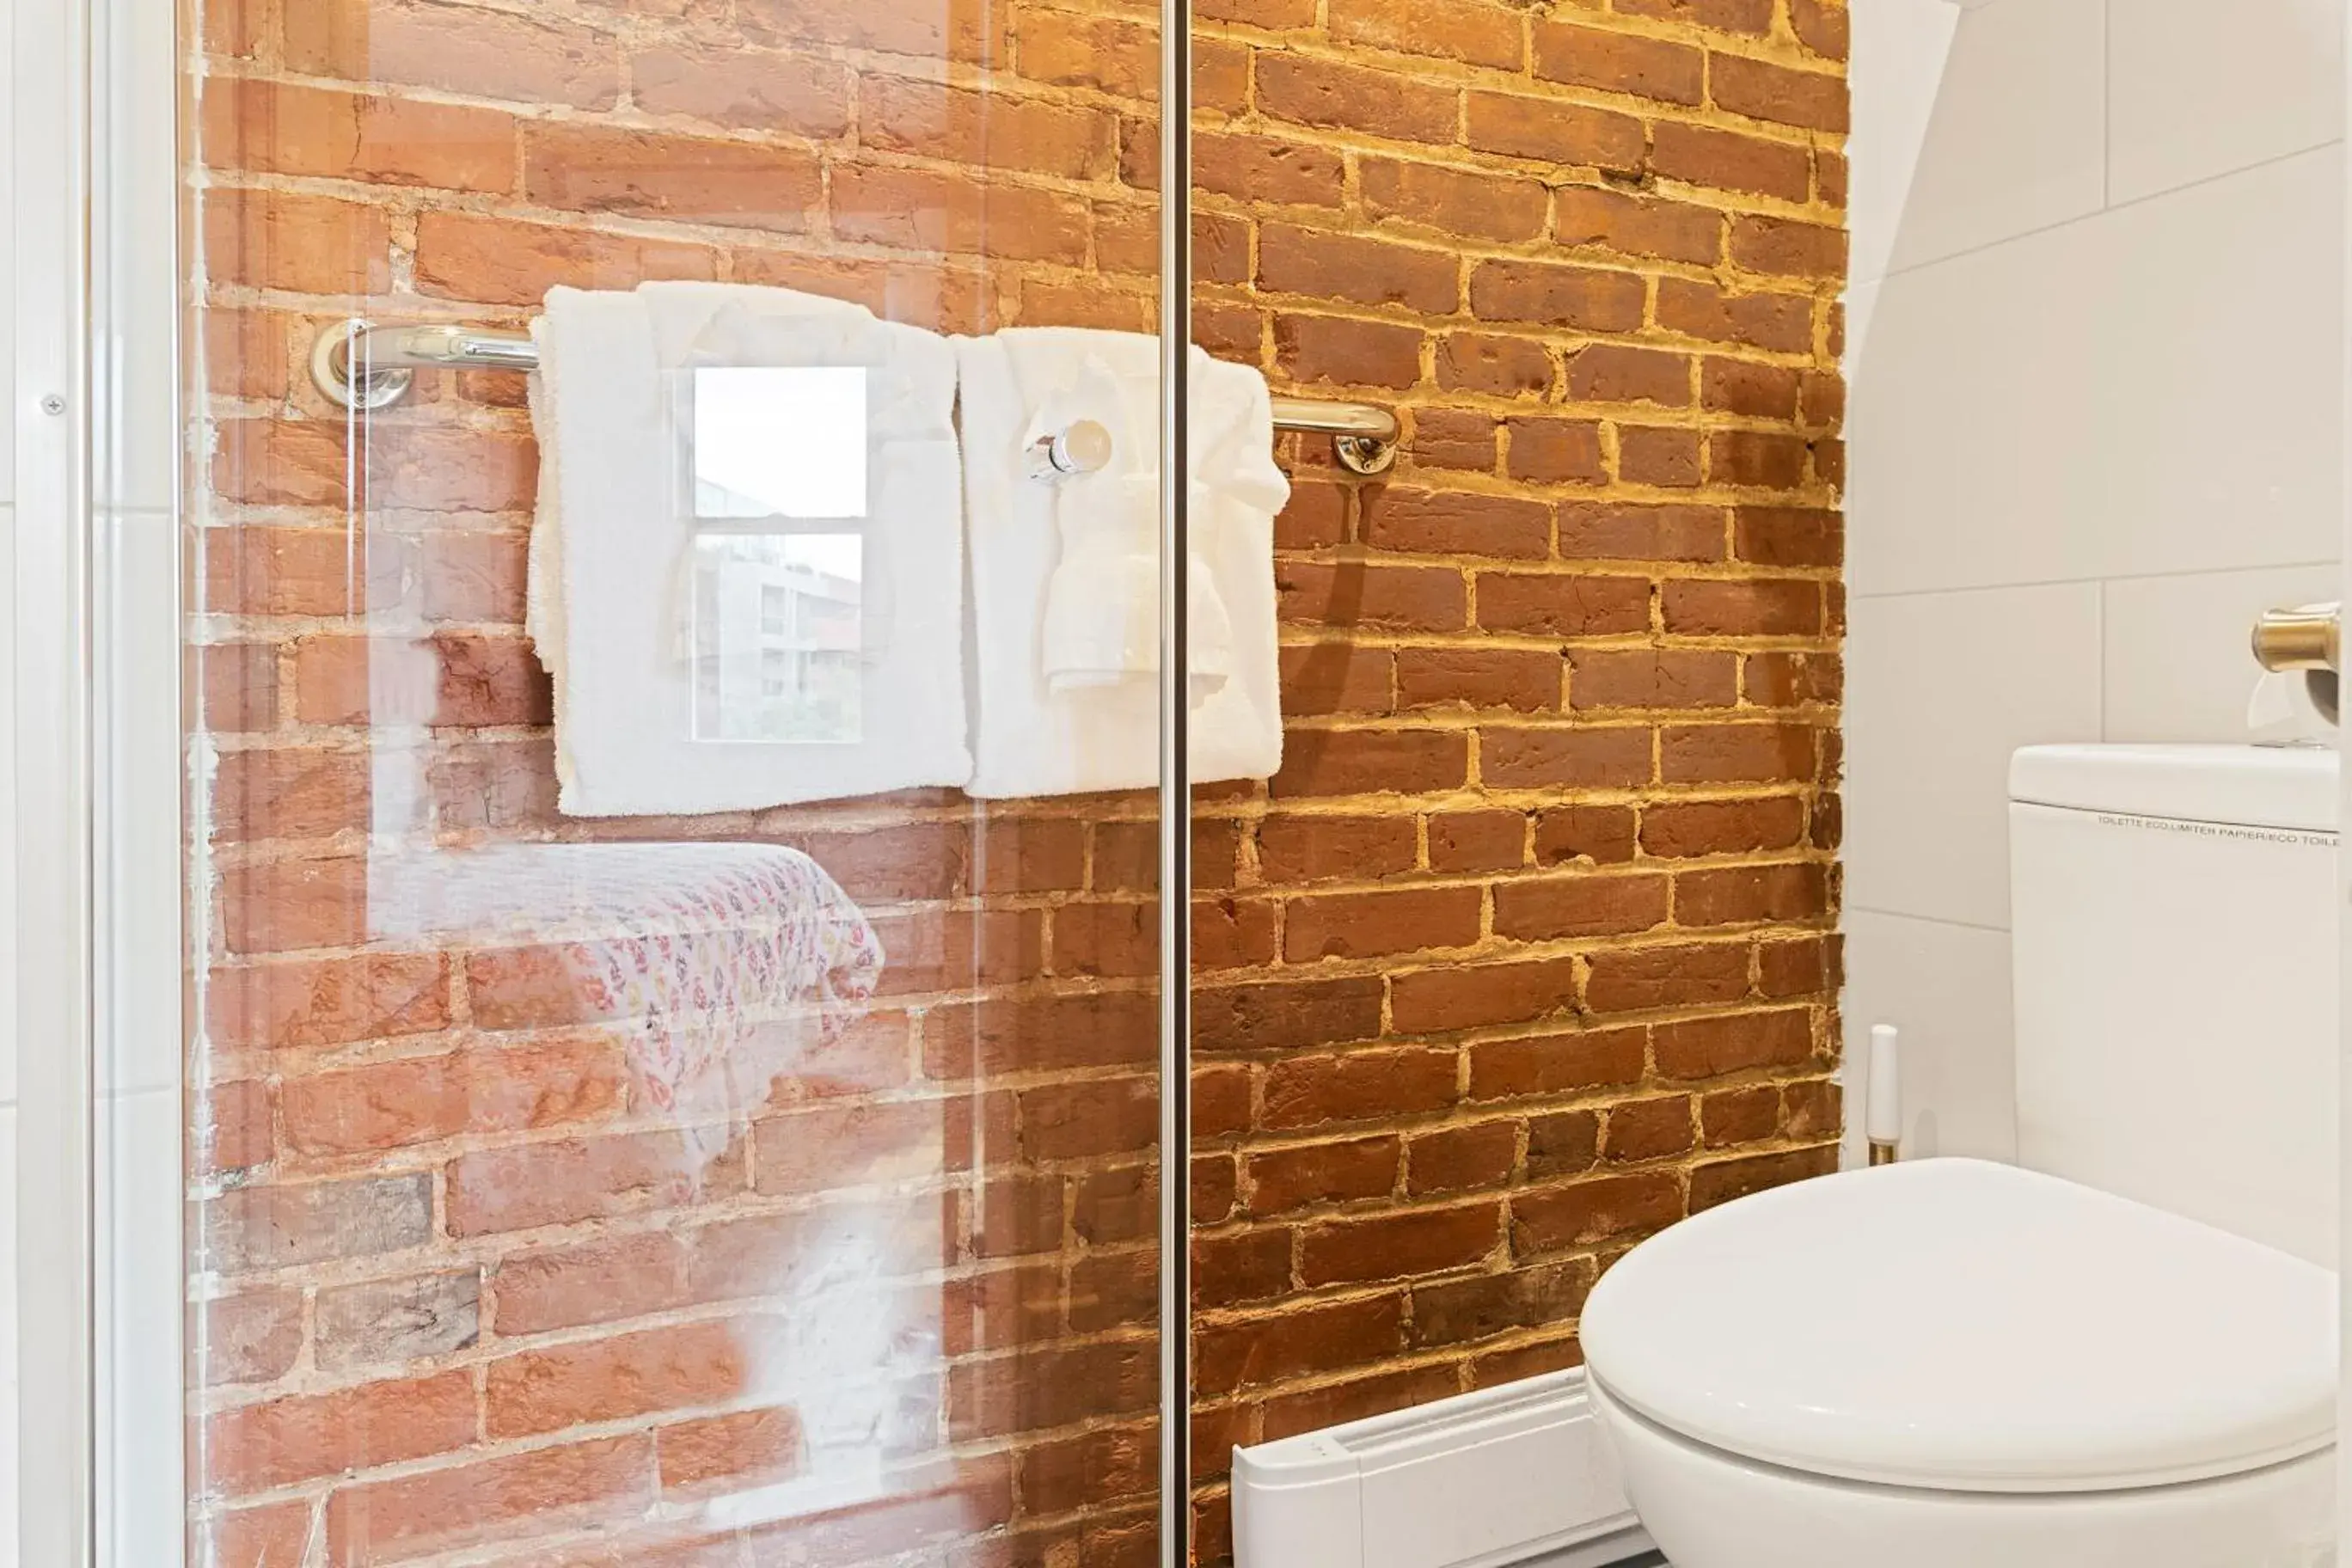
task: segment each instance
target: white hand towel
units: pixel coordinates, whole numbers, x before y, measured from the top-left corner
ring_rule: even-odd
[[[958,339],[972,597],[973,795],[1001,798],[1146,787],[1158,781],[1158,344],[1150,337],[1075,329],[1012,329],[985,339]],[[1272,552],[1272,520],[1288,497],[1288,483],[1273,459],[1270,399],[1262,375],[1213,359],[1195,349],[1190,615],[1193,777],[1201,783],[1269,776],[1280,768],[1281,735]],[[1028,444],[1079,417],[1097,419],[1113,432],[1113,462],[1104,472],[1045,485],[1027,477]]]
[[[961,664],[962,523],[959,456],[952,426],[955,357],[942,337],[879,321],[860,307],[782,290],[722,285],[649,284],[628,295],[553,289],[533,330],[541,362],[530,388],[543,463],[530,555],[527,627],[555,681],[560,807],[571,816],[696,815],[966,782],[971,771]],[[856,430],[862,383],[863,442],[793,463],[718,468],[724,386],[697,371],[818,372],[814,378],[751,388],[760,397],[801,396],[825,428]],[[779,414],[776,450],[806,445],[807,428]],[[762,476],[789,495],[749,496]],[[750,421],[755,459],[762,426]]]

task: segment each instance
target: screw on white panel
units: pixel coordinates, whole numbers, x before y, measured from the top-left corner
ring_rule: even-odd
[[[42,397],[40,405],[45,412],[52,416],[60,416],[67,410],[67,402],[63,396],[53,393]]]

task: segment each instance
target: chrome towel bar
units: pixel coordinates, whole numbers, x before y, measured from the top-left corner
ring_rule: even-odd
[[[396,404],[408,393],[415,370],[470,368],[528,371],[537,366],[537,345],[525,334],[458,325],[378,325],[355,318],[323,328],[314,343],[310,363],[313,382],[331,401],[346,409],[374,410]],[[1273,398],[1273,420],[1278,429],[1331,436],[1339,466],[1360,476],[1384,473],[1394,462],[1402,428],[1394,411],[1363,404],[1279,396]]]

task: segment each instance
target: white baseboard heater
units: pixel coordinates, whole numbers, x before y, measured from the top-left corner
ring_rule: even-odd
[[[1595,1568],[1624,1562],[1652,1550],[1621,1487],[1586,1393],[1584,1373],[1574,1369],[1234,1451],[1233,1498],[1236,1568]]]

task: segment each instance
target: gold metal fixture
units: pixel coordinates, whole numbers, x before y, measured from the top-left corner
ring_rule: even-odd
[[[1897,1163],[1899,1157],[1899,1145],[1893,1141],[1873,1140],[1869,1143],[1868,1164],[1873,1168]]]
[[[2326,603],[2264,613],[2254,627],[2252,644],[2255,658],[2264,669],[2275,672],[2336,670],[2340,668],[2340,604]]]
[[[310,364],[313,382],[331,401],[346,409],[375,410],[398,403],[408,393],[415,370],[472,368],[530,371],[538,365],[538,346],[528,334],[451,324],[379,324],[355,318],[326,325],[314,343]],[[1276,429],[1331,436],[1339,464],[1349,472],[1368,477],[1385,473],[1395,462],[1402,430],[1396,412],[1371,405],[1280,396],[1272,399]]]

